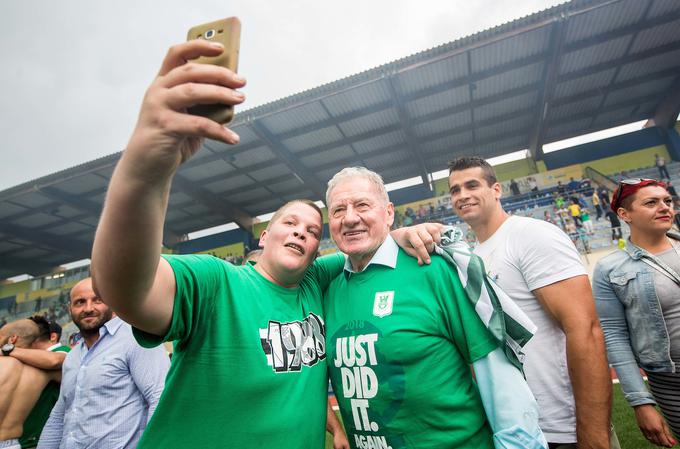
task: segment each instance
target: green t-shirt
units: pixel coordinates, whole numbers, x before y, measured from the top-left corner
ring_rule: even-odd
[[[343,273],[334,280],[326,293],[325,304],[328,333],[328,366],[350,443],[353,448],[431,449],[450,448],[493,448],[492,435],[469,365],[495,349],[497,344],[482,322],[467,298],[455,269],[440,257],[433,255],[431,265],[419,267],[416,260],[399,249],[396,268],[373,264],[360,273]]]
[[[24,422],[23,429],[23,433],[19,441],[22,448],[32,448],[37,446],[40,435],[44,426],[48,419],[52,409],[58,400],[60,389],[60,385],[58,382],[50,381],[43,390],[38,400]],[[52,352],[69,352],[70,348],[62,345],[49,350]]]
[[[158,339],[135,329],[135,335],[140,345],[148,347],[167,341],[175,341],[175,349],[164,392],[139,444],[138,449],[235,448],[323,448],[325,435],[327,388],[326,346],[322,302],[322,292],[343,267],[343,255],[335,254],[318,260],[310,267],[298,288],[289,289],[278,286],[262,277],[251,265],[235,266],[212,256],[164,256],[174,271],[177,287],[172,320],[168,334]]]

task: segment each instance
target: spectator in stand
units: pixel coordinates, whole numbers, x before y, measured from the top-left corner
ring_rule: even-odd
[[[597,194],[600,200],[603,209],[608,208],[610,203],[609,190],[607,187],[601,184],[598,184],[597,190]]]
[[[594,190],[591,199],[594,209],[595,207],[596,215],[596,221],[600,221],[599,220],[603,215],[603,211],[602,207],[600,203],[601,203],[599,196],[596,190]]]
[[[576,226],[573,221],[568,221],[565,225],[564,230],[571,239],[577,249],[578,249],[578,231]]]
[[[510,187],[511,193],[513,196],[520,195],[520,191],[518,183],[513,179],[511,179],[510,183]]]
[[[555,224],[555,222],[551,215],[550,211],[546,210],[544,213],[544,221],[554,224]]]
[[[655,164],[659,171],[660,179],[670,179],[670,176],[666,166],[665,158],[664,157],[657,154],[655,154]]]
[[[596,304],[604,334],[610,364],[615,368],[625,397],[634,410],[637,423],[643,434],[651,443],[671,448],[680,436],[680,374],[676,369],[680,356],[680,254],[680,235],[671,232],[673,209],[672,199],[663,182],[647,179],[629,179],[619,185],[613,196],[611,208],[630,226],[630,236],[622,250],[614,252],[597,262],[593,276],[593,287]],[[640,367],[646,371],[650,393],[641,375]],[[662,415],[656,410],[655,405],[659,405]]]
[[[418,219],[421,221],[426,219],[427,217],[427,210],[424,204],[422,204],[419,206],[418,213]]]
[[[535,192],[539,190],[537,183],[534,177],[528,177],[527,179],[530,190],[530,191]]]
[[[593,224],[590,218],[590,215],[587,208],[582,208],[581,211],[581,215],[582,225],[585,230],[589,235],[593,235],[594,233]]]
[[[434,217],[435,213],[435,208],[432,202],[430,202],[429,204],[428,202],[429,215],[430,217]]]
[[[581,242],[581,243],[583,250],[586,254],[590,254],[591,252],[589,239],[588,234],[585,229],[586,228],[582,227],[577,229],[578,238]],[[577,248],[578,250],[578,245]]]
[[[565,204],[565,200],[564,199],[561,195],[558,194],[557,193],[554,201],[557,208],[557,209],[561,209],[564,208]]]
[[[578,203],[579,203],[577,198],[571,198],[571,204],[567,207],[570,213],[570,215],[576,226],[579,227],[582,225],[581,214],[581,208]]]
[[[559,195],[559,196],[563,195],[566,191],[566,187],[562,184],[562,182],[558,180],[556,188]]]
[[[571,192],[577,191],[578,190],[580,185],[579,181],[577,181],[572,177],[570,177],[570,181],[567,185],[567,189]]]
[[[608,210],[605,215],[610,222],[612,233],[612,244],[617,244],[622,237],[621,224],[617,214],[611,210]]]
[[[579,193],[577,197],[577,200],[579,205],[583,210],[583,208],[587,208],[589,206],[587,200],[587,199],[584,193]]]
[[[666,181],[666,186],[667,190],[675,202],[676,199],[678,199],[678,195],[670,180]]]

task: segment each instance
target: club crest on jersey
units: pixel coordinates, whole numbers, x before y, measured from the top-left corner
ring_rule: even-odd
[[[385,292],[376,292],[373,309],[373,315],[381,318],[391,314],[393,309],[394,291],[389,291]]]

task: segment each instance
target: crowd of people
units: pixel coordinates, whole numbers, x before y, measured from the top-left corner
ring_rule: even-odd
[[[0,328],[0,448],[52,448],[323,447],[325,429],[333,435],[333,448],[496,448],[599,449],[620,447],[611,419],[612,386],[607,359],[615,367],[643,434],[653,443],[669,447],[676,444],[680,390],[674,360],[680,359],[680,259],[676,235],[668,234],[673,218],[672,199],[662,181],[623,180],[611,197],[597,197],[603,213],[607,206],[632,229],[624,249],[599,262],[594,278],[594,291],[576,248],[564,232],[543,220],[507,214],[501,205],[502,188],[487,160],[463,156],[448,164],[451,209],[473,230],[477,244],[472,251],[457,231],[428,223],[391,230],[396,214],[379,174],[362,167],[343,168],[329,181],[326,196],[330,234],[341,252],[317,258],[323,231],[323,213],[311,200],[294,200],[278,209],[260,236],[257,259],[238,266],[209,255],[160,255],[163,227],[173,175],[210,138],[233,144],[240,139],[234,132],[209,119],[183,113],[195,103],[241,104],[245,80],[227,69],[187,62],[199,56],[215,56],[224,50],[218,45],[197,39],[171,48],[144,99],[138,123],[114,172],[94,242],[91,275],[70,289],[68,311],[83,338],[70,349],[56,345],[50,323],[38,318],[13,321]],[[567,208],[574,226],[588,222],[576,197]],[[326,401],[329,377],[338,400],[344,427]],[[648,372],[651,394],[642,382],[638,367]],[[173,343],[172,364],[160,344]],[[34,412],[42,416],[36,432],[31,418]]]

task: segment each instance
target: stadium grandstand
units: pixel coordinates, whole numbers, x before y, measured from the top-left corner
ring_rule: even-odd
[[[399,225],[434,220],[463,227],[453,212],[448,194],[446,164],[456,156],[473,154],[494,160],[515,159],[495,166],[504,190],[503,204],[509,213],[549,219],[569,233],[568,222],[557,199],[584,196],[594,225],[591,233],[572,232],[574,243],[585,253],[611,250],[617,243],[605,218],[596,219],[591,199],[593,190],[601,184],[611,191],[621,176],[658,177],[654,155],[665,157],[671,180],[679,186],[680,166],[680,3],[676,0],[575,0],[529,16],[238,114],[231,127],[242,137],[236,147],[208,140],[199,153],[180,169],[173,183],[164,236],[164,251],[172,253],[210,253],[238,264],[247,250],[257,247],[257,238],[266,225],[267,215],[291,198],[307,198],[323,202],[327,179],[344,166],[362,165],[382,174],[386,183],[408,185],[391,191]],[[65,325],[64,339],[74,330],[64,306],[69,289],[90,272],[86,264],[71,269],[69,263],[88,258],[109,179],[119,157],[118,153],[0,191],[0,280],[0,322],[41,312]],[[584,135],[629,124],[636,130],[583,143]],[[337,250],[328,238],[321,244],[321,253]],[[217,227],[229,229],[200,237],[201,231]],[[561,188],[574,179],[579,187]],[[571,145],[567,139],[578,137],[582,143]],[[510,190],[513,180],[520,192]]]

